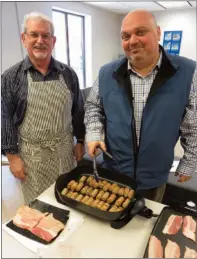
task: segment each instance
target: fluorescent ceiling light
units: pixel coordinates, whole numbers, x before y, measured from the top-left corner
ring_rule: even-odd
[[[169,8],[182,8],[187,7],[185,8],[190,7],[191,7],[187,1],[157,1],[159,4],[168,9]]]

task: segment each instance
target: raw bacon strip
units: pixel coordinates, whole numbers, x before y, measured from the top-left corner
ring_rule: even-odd
[[[171,215],[168,220],[163,230],[164,235],[165,234],[174,235],[178,232],[181,227],[182,223],[182,216],[172,215]]]
[[[35,209],[33,209],[25,205],[23,205],[18,209],[16,214],[14,218],[13,219],[13,223],[17,226],[23,229],[27,229],[30,230],[38,224],[41,219],[47,215],[49,214],[47,213],[42,213],[39,211]]]
[[[182,232],[184,236],[194,241],[195,243],[196,239],[196,234],[195,236],[196,228],[196,223],[191,216],[185,216],[183,220],[183,223]]]
[[[194,250],[187,247],[185,247],[186,249],[184,254],[184,258],[197,258],[197,252]]]
[[[150,238],[148,252],[148,258],[163,258],[163,248],[161,244],[161,241],[157,238],[155,236],[151,236]]]
[[[180,249],[176,242],[173,242],[168,239],[167,244],[165,248],[165,258],[180,258]]]
[[[37,226],[32,229],[31,230],[32,233],[38,236],[44,240],[48,242],[49,242],[54,238],[56,237],[59,232],[60,231],[65,228],[63,223],[59,221],[54,218],[52,213],[45,217],[41,220]]]

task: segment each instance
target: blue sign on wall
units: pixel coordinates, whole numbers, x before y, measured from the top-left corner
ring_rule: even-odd
[[[164,34],[163,42],[163,46],[166,52],[168,52],[170,54],[179,55],[180,51],[181,42],[182,36],[182,31],[165,31]]]

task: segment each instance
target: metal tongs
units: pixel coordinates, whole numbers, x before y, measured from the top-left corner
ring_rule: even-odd
[[[99,177],[97,169],[96,160],[96,156],[94,156],[93,159],[93,174],[96,181],[97,183],[99,181]],[[106,151],[102,150],[99,146],[99,149],[107,155],[110,159],[114,160],[113,156]]]
[[[99,182],[99,177],[96,164],[96,156],[94,156],[93,159],[93,174],[96,181],[97,182]]]

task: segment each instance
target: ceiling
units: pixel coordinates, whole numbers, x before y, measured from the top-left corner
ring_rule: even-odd
[[[189,9],[196,8],[196,1],[168,1],[164,0],[166,1],[127,1],[129,2],[122,1],[118,1],[102,2],[94,1],[88,2],[84,1],[84,3],[96,6],[96,7],[100,8],[116,13],[121,14],[125,14],[135,9],[144,9],[148,11],[159,11],[172,10],[177,9],[175,10],[182,9]]]

